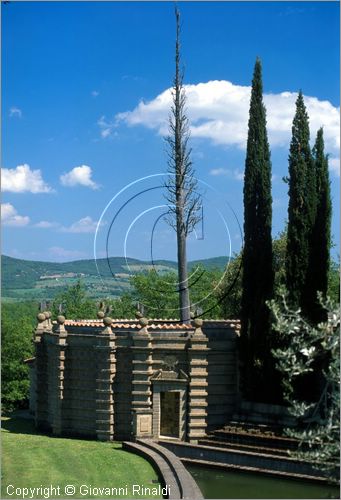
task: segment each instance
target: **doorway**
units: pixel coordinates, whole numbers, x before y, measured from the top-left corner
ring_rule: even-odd
[[[180,391],[170,391],[166,392],[160,392],[160,410],[161,414],[160,421],[160,435],[164,436],[171,437],[179,438],[179,419],[180,397]]]

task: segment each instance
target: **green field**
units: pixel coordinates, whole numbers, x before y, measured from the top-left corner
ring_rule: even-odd
[[[106,259],[97,259],[97,268],[94,260],[85,260],[63,263],[57,263],[33,261],[18,259],[3,255],[1,259],[2,283],[2,298],[9,301],[31,300],[40,301],[53,299],[59,293],[64,291],[81,279],[89,297],[97,300],[101,298],[118,298],[124,293],[130,291],[130,284],[129,277],[134,274],[145,272],[155,269],[159,275],[168,272],[176,272],[177,266],[176,262],[159,260],[153,263],[130,258],[110,257],[110,268]],[[217,269],[224,270],[227,261],[227,257],[217,257],[187,263],[190,270],[201,264],[206,270]]]
[[[23,498],[23,494],[17,495],[12,493],[17,488],[24,492],[23,488],[36,488],[32,496],[30,491],[25,498],[45,498],[56,498],[132,498],[132,485],[138,485],[144,488],[158,489],[159,484],[156,472],[149,463],[140,457],[122,450],[120,443],[112,443],[75,439],[59,438],[38,434],[34,428],[33,421],[16,417],[16,418],[2,418],[2,467],[1,498]],[[117,495],[100,494],[102,488],[121,488]],[[73,485],[75,489],[75,495],[65,495],[65,489],[66,485]],[[163,498],[157,495],[138,495],[138,498]],[[51,486],[57,489],[51,491]]]

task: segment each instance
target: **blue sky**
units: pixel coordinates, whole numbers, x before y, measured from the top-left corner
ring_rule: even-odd
[[[3,254],[35,260],[64,261],[94,257],[105,257],[107,241],[109,254],[149,259],[151,252],[151,235],[155,224],[152,242],[153,258],[176,258],[175,235],[160,217],[165,210],[162,185],[167,167],[164,137],[170,105],[170,89],[174,72],[175,19],[173,2],[11,2],[2,6],[2,183]],[[339,7],[339,2],[179,2],[182,24],[182,59],[184,64],[188,114],[191,125],[192,158],[204,202],[204,226],[191,235],[189,243],[189,260],[228,254],[239,250],[243,220],[242,193],[250,86],[256,56],[262,59],[264,92],[273,170],[273,235],[283,230],[287,214],[287,187],[281,179],[287,175],[287,158],[297,90],[302,89],[310,118],[312,145],[318,128],[324,126],[326,150],[330,155],[330,173],[334,211],[333,221],[334,255],[339,252]]]

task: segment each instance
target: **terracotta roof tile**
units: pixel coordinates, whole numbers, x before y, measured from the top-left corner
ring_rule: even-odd
[[[148,329],[157,330],[192,330],[194,327],[190,324],[185,324],[177,322],[178,320],[149,319]],[[65,326],[77,326],[101,328],[104,326],[102,321],[97,319],[91,320],[65,320]],[[136,320],[120,319],[113,319],[112,326],[115,329],[136,329],[141,327]],[[228,325],[239,330],[240,326],[240,320],[204,320],[203,326],[217,327],[218,328],[224,325]]]

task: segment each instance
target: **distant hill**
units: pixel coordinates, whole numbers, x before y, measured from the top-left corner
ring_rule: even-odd
[[[91,297],[98,297],[108,295],[108,288],[112,295],[118,296],[129,289],[129,274],[146,271],[154,267],[160,273],[165,272],[176,271],[177,267],[176,262],[167,260],[157,260],[153,263],[132,258],[116,257],[109,257],[110,268],[106,259],[97,259],[98,271],[94,260],[83,260],[61,263],[33,261],[18,259],[3,255],[1,263],[2,279],[2,297],[16,300],[25,299],[50,299],[64,288],[81,278]],[[225,267],[228,259],[224,256],[189,262],[189,269],[201,264],[207,270],[218,269],[222,271]]]

